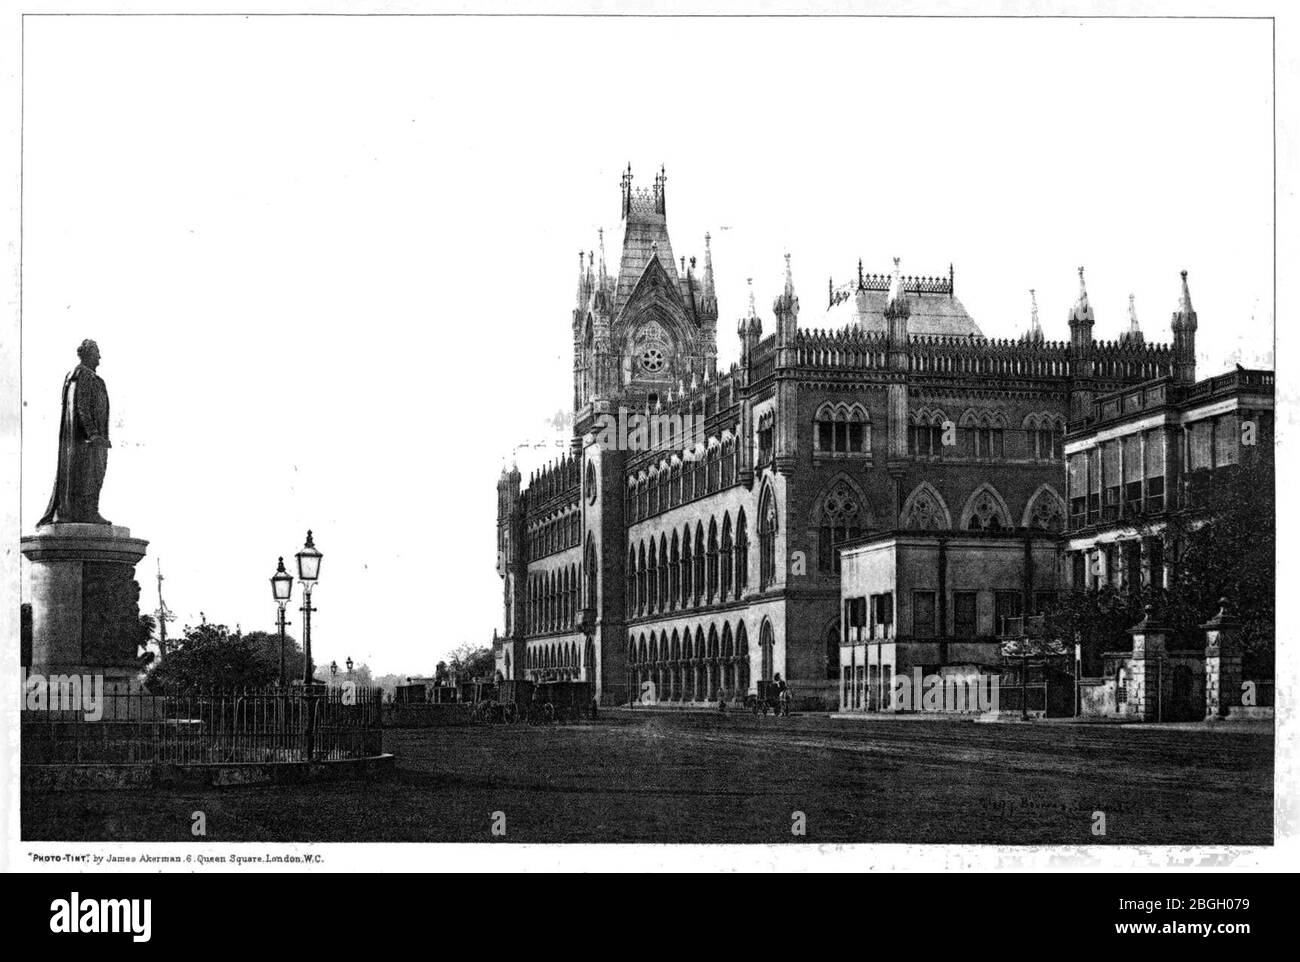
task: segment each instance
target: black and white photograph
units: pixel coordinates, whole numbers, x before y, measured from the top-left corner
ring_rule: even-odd
[[[1278,871],[1296,859],[1294,653],[1276,506],[1292,421],[1285,315],[1295,174],[1295,49],[1280,13],[1197,3],[1112,11],[1083,5],[759,4],[748,10],[650,3],[468,9],[415,4],[50,5],[30,0],[3,13],[6,304],[1,406],[6,870],[24,872],[500,871],[1159,870]],[[51,931],[79,931],[74,898]]]

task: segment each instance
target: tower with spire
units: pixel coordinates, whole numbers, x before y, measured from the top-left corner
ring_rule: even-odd
[[[1188,272],[1184,269],[1181,273],[1181,292],[1177,309],[1173,312],[1171,324],[1175,359],[1174,368],[1174,376],[1177,381],[1189,384],[1195,382],[1197,315],[1191,302],[1187,278]]]
[[[1079,295],[1069,314],[1070,344],[1076,357],[1083,357],[1091,353],[1093,343],[1094,313],[1089,301],[1084,274],[1084,267],[1080,266],[1078,270],[1079,284]]]
[[[795,293],[792,277],[791,254],[785,253],[785,273],[782,293],[775,300],[773,306],[776,322],[777,345],[782,346],[793,342],[798,325],[799,301]]]
[[[695,257],[675,258],[667,227],[666,172],[662,166],[648,189],[637,189],[630,163],[620,180],[620,211],[622,244],[616,276],[607,272],[603,230],[599,234],[599,259],[593,250],[584,266],[581,256],[577,303],[574,313],[574,405],[580,429],[585,415],[599,414],[598,408],[655,409],[678,384],[716,374],[716,326],[718,311],[710,237],[705,235],[702,277],[697,275]]]

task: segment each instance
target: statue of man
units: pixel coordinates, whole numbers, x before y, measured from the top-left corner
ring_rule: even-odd
[[[100,351],[95,341],[87,339],[76,349],[81,363],[65,378],[62,395],[57,474],[49,506],[37,526],[73,522],[99,524],[110,524],[98,511],[99,497],[106,469],[109,441],[109,399],[104,381],[95,373],[100,361]]]

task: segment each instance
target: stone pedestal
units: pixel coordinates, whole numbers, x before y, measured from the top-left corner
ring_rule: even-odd
[[[32,615],[32,673],[102,675],[108,684],[129,682],[139,675],[138,651],[140,586],[134,579],[134,567],[145,555],[148,541],[131,537],[128,528],[101,524],[61,523],[39,527],[34,534],[21,538],[21,551],[30,563]]]

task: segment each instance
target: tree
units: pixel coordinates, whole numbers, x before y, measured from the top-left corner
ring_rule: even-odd
[[[252,631],[243,636],[255,649],[266,662],[274,668],[277,680],[279,674],[280,640],[278,632]],[[303,677],[304,654],[300,644],[292,635],[286,633],[285,646],[286,681],[290,682]]]
[[[146,684],[150,690],[175,694],[221,689],[266,687],[274,683],[278,675],[278,647],[276,663],[272,664],[250,637],[237,632],[232,634],[225,625],[206,623],[199,626],[186,626],[180,644],[156,664],[147,676]]]
[[[1201,625],[1217,612],[1220,598],[1226,598],[1233,616],[1240,620],[1245,671],[1247,677],[1273,677],[1275,598],[1275,523],[1273,461],[1247,451],[1242,463],[1212,471],[1191,472],[1184,479],[1186,494],[1183,507],[1144,528],[1142,535],[1164,539],[1172,573],[1164,591],[1146,588],[1078,590],[1061,594],[1048,614],[1049,630],[1066,642],[1075,639],[1081,642],[1085,674],[1095,674],[1101,670],[1101,651],[1125,647],[1128,629],[1140,621],[1148,604],[1157,623],[1168,629],[1171,646],[1198,648],[1205,644]]]
[[[1184,637],[1200,637],[1200,626],[1218,610],[1220,597],[1226,599],[1233,616],[1240,620],[1245,671],[1249,677],[1273,677],[1275,634],[1276,549],[1274,472],[1272,460],[1246,448],[1243,463],[1213,472],[1197,472],[1186,479],[1193,498],[1192,507],[1174,517],[1165,535],[1173,545],[1173,575],[1161,614],[1163,620]]]
[[[491,677],[495,667],[495,656],[491,646],[477,646],[471,643],[463,643],[449,654],[448,665],[463,680],[475,677]]]
[[[1141,620],[1147,593],[1136,591],[1121,592],[1110,586],[1105,586],[1100,589],[1078,590],[1060,593],[1045,614],[1045,635],[1059,639],[1067,646],[1079,643],[1083,675],[1100,675],[1103,651],[1122,649],[1127,642],[1127,630]]]

